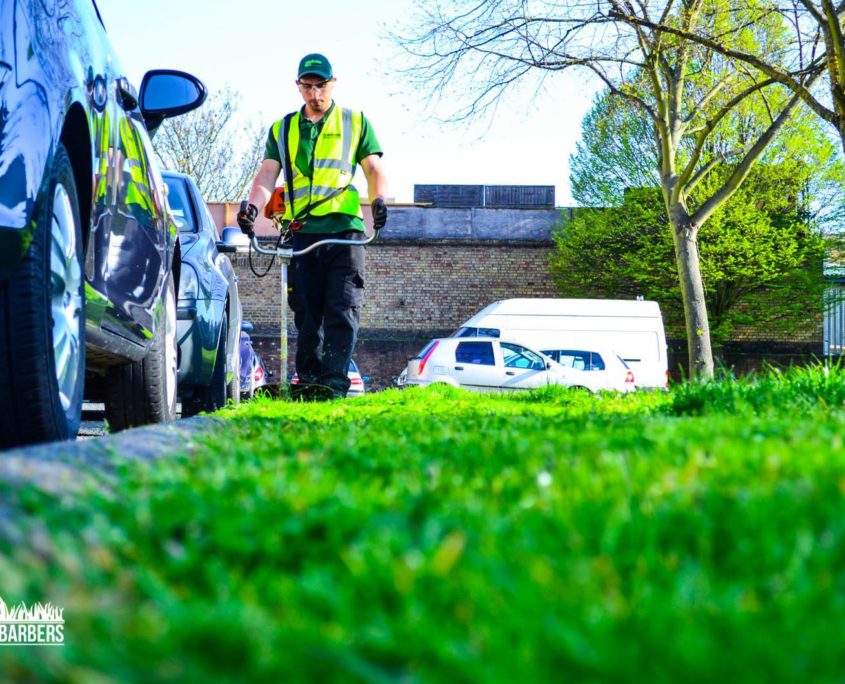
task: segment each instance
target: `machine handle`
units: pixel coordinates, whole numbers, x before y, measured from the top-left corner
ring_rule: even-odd
[[[262,254],[284,258],[290,258],[303,255],[321,246],[329,244],[356,245],[365,246],[373,243],[377,238],[379,231],[373,231],[373,234],[364,241],[332,238],[319,241],[301,250],[295,251],[288,247],[279,246],[279,248],[267,249],[262,247],[258,241],[257,236],[253,235],[251,239],[251,245],[254,250]]]

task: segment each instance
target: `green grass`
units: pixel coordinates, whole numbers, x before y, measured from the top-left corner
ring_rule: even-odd
[[[264,399],[224,411],[226,428],[198,438],[181,453],[148,465],[123,464],[117,486],[57,500],[33,490],[5,492],[26,514],[23,525],[0,520],[0,595],[7,603],[47,601],[64,608],[66,647],[0,649],[0,679],[27,681],[460,682],[842,682],[845,671],[845,371],[813,368],[678,388],[667,394],[595,397],[558,388],[510,396],[484,396],[446,388],[392,390],[346,402],[295,404]]]

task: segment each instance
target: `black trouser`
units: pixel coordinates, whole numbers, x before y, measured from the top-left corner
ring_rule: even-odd
[[[296,369],[301,385],[317,384],[327,386],[338,396],[345,396],[350,384],[347,372],[356,341],[363,295],[364,248],[360,246],[330,244],[319,247],[305,255],[292,258],[289,272],[289,304],[294,313],[294,319],[298,334],[296,357]],[[346,231],[341,233],[315,235],[294,233],[292,247],[296,251],[321,240],[329,238],[361,239],[360,231]]]

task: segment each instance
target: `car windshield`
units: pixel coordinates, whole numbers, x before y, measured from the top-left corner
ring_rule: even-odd
[[[489,337],[496,338],[500,337],[500,330],[496,328],[481,328],[463,326],[450,336],[453,338],[478,337]]]
[[[180,232],[187,233],[194,233],[197,231],[196,224],[196,219],[187,192],[186,184],[175,178],[164,177],[168,188],[168,200],[172,215]]]
[[[545,370],[545,362],[539,355],[528,349],[519,345],[507,343],[501,343],[504,362],[504,366],[513,368],[537,370]]]
[[[432,347],[437,344],[437,340],[432,340],[419,352],[415,359],[423,359]]]

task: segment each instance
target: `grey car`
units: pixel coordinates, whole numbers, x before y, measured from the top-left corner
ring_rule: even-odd
[[[215,225],[194,179],[188,175],[165,170],[162,175],[167,186],[170,209],[178,228],[181,258],[177,314],[178,364],[178,391],[181,398],[183,418],[203,411],[211,412],[225,405],[229,399],[236,403],[240,401],[240,364],[239,341],[242,317],[242,309],[238,293],[237,276],[226,254],[236,249],[218,240]]]

